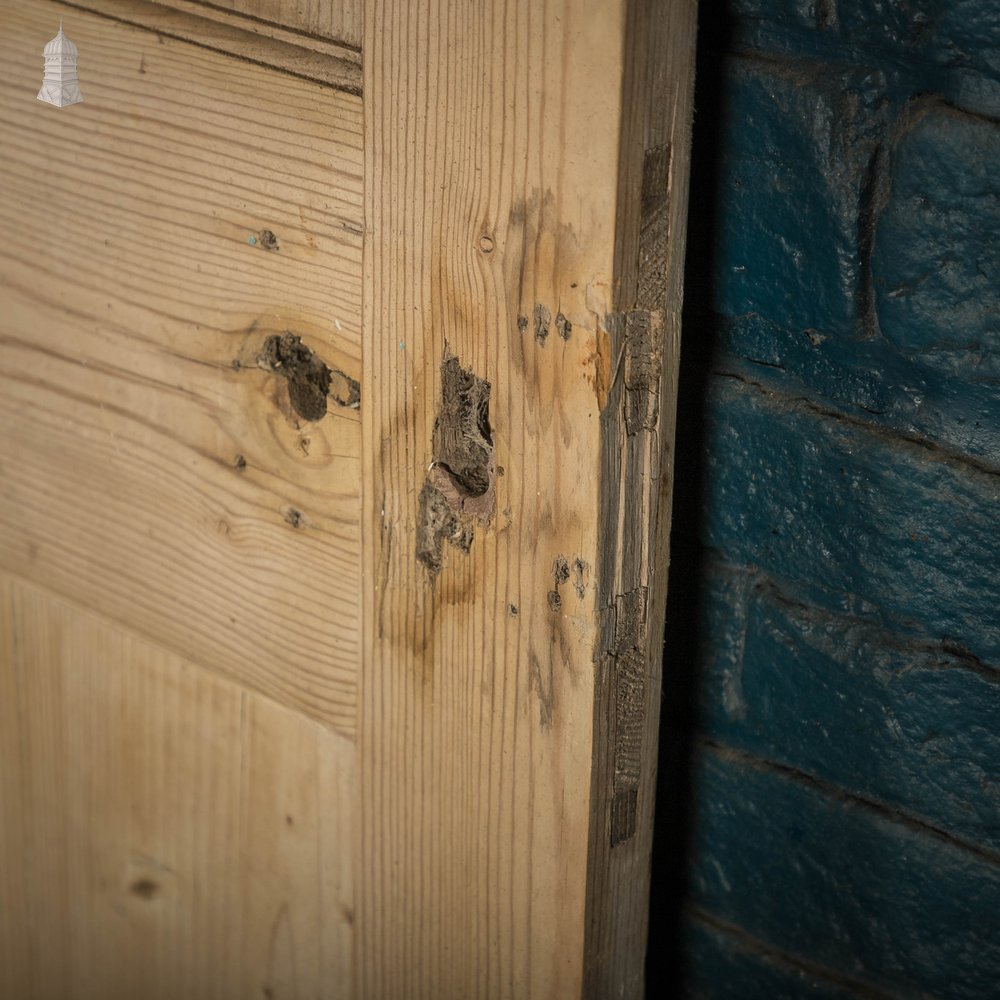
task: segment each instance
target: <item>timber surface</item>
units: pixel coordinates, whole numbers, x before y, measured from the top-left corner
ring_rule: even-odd
[[[634,105],[650,63],[625,60],[638,35],[629,0],[441,0],[365,6],[363,102],[315,73],[279,72],[278,43],[317,53],[353,46],[346,5],[170,2],[173,30],[157,32],[150,4],[46,4],[0,0],[0,142],[4,188],[0,274],[0,858],[0,971],[25,997],[348,996],[371,998],[638,996],[643,942],[658,671],[668,480],[661,476],[672,426],[675,327],[646,293],[666,287],[640,268],[643,250],[666,262],[660,239],[643,239],[642,182],[649,147],[669,143]],[[34,100],[54,9],[79,47],[83,104],[59,111]],[[624,654],[640,711],[607,728],[606,653]],[[225,48],[204,24],[272,37],[267,59]],[[348,389],[315,421],[311,377],[329,367]],[[609,612],[644,625],[610,649]],[[610,427],[633,439],[623,465],[609,460]],[[668,205],[676,217],[685,187],[675,171]],[[612,848],[611,807],[628,805]]]
[[[0,146],[3,150],[0,273],[0,566],[68,597],[246,685],[348,734],[354,730],[358,658],[360,426],[357,410],[333,403],[322,421],[304,421],[290,406],[287,380],[256,367],[265,339],[290,329],[333,368],[360,379],[361,130],[360,99],[119,23],[79,13],[64,18],[67,32],[79,47],[83,104],[59,110],[36,100],[43,45],[53,33],[51,6],[0,2]]]
[[[360,52],[353,47],[323,36],[305,34],[262,19],[247,17],[224,7],[187,0],[63,0],[57,0],[59,12],[86,11],[101,17],[153,31],[160,37],[185,40],[201,47],[235,56],[239,59],[278,70],[291,75],[320,82],[359,96],[361,81]]]
[[[326,39],[338,41],[359,51],[362,38],[363,0],[297,0],[293,3],[285,0],[191,0],[156,0],[156,2],[184,9],[203,8],[203,16],[215,16],[220,12],[231,13],[259,26],[254,30],[272,34],[284,27],[298,35],[304,44],[309,44],[309,39]]]
[[[0,2],[0,222],[8,235],[0,249],[0,996],[29,1000],[338,997],[352,995],[359,592],[360,421],[350,388],[360,377],[361,233],[361,105],[358,97],[118,19],[47,3]],[[60,110],[37,101],[43,44],[55,33],[54,10],[79,48],[84,103]],[[290,391],[303,372],[275,369],[273,345],[291,336],[316,354],[303,371],[331,370],[326,415],[304,420]]]
[[[615,272],[617,330],[612,331],[613,352],[622,357],[623,377],[614,383],[602,417],[599,600],[603,628],[595,699],[592,821],[588,872],[585,997],[643,997],[662,672],[672,669],[671,651],[663,647],[673,483],[673,462],[687,214],[697,4],[689,1],[638,0],[630,5],[626,39],[625,115],[621,132]]]
[[[643,169],[649,147],[674,143],[678,164],[686,164],[694,4],[669,4],[675,20],[662,23],[663,6],[639,4],[646,20],[633,24],[627,3],[429,0],[419,10],[371,1],[366,8],[364,59],[367,222],[363,391],[364,453],[364,644],[359,715],[361,852],[357,975],[363,997],[573,997],[591,995],[640,997],[648,887],[669,484],[685,170],[659,158],[656,240],[639,237]],[[594,665],[607,637],[597,603],[611,595],[641,614],[643,628],[629,639],[622,662],[645,684],[620,726],[609,729],[604,716],[612,707]],[[610,848],[614,775],[604,768],[606,751],[628,763],[623,844]],[[614,447],[601,411],[626,397],[634,412],[619,414],[630,452],[621,468],[606,456]],[[648,313],[647,339],[629,354],[612,312],[637,306]],[[488,382],[488,426],[454,410],[455,364],[468,373],[463,399],[481,401]],[[466,444],[461,475],[441,447],[449,432]],[[625,210],[636,213],[620,238],[616,189],[624,169]],[[645,31],[677,48],[661,69]],[[617,513],[598,525],[606,488],[621,493]],[[611,591],[598,584],[597,567],[611,563]],[[588,879],[588,853],[599,860],[605,877]],[[669,99],[655,123],[645,100]],[[625,67],[634,47],[645,46],[639,69]],[[632,233],[631,254],[618,247]]]
[[[0,996],[20,1000],[105,1000],[275,997],[333,998],[348,995],[351,979],[353,743],[330,730],[99,619],[51,594],[0,572],[0,919]]]

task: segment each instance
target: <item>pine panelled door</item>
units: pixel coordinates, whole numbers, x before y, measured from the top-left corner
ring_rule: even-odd
[[[643,991],[694,51],[695,0],[73,0],[0,0],[0,608],[0,999],[5,1000],[245,1000],[640,997]],[[59,21],[74,46],[81,101],[65,105],[37,99]]]

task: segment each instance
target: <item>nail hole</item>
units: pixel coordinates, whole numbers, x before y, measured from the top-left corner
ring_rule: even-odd
[[[131,893],[145,900],[152,900],[159,890],[158,884],[150,879],[140,878],[131,884],[130,889]]]

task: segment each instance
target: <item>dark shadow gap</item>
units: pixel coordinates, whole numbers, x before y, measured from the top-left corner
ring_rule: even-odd
[[[649,935],[646,968],[648,997],[681,995],[686,978],[683,938],[683,909],[687,892],[687,864],[693,816],[692,763],[697,724],[699,587],[704,556],[698,541],[704,498],[704,444],[706,436],[706,391],[717,343],[713,315],[714,236],[718,227],[718,188],[726,111],[721,80],[723,56],[730,44],[731,29],[723,5],[706,2],[700,5],[688,228],[673,497],[673,514],[664,655],[657,794],[654,826]]]

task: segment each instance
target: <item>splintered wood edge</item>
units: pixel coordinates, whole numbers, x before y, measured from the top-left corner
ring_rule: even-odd
[[[622,371],[613,381],[602,413],[601,536],[598,571],[600,638],[595,656],[596,678],[583,997],[643,997],[647,937],[667,581],[686,225],[697,10],[696,0],[630,0],[625,40],[624,114],[620,136],[614,310],[605,320],[612,357],[622,358]]]
[[[66,0],[57,0],[56,7],[75,9],[222,53],[358,96],[361,94],[362,78],[360,51],[353,47],[292,30],[264,21],[188,0]]]

